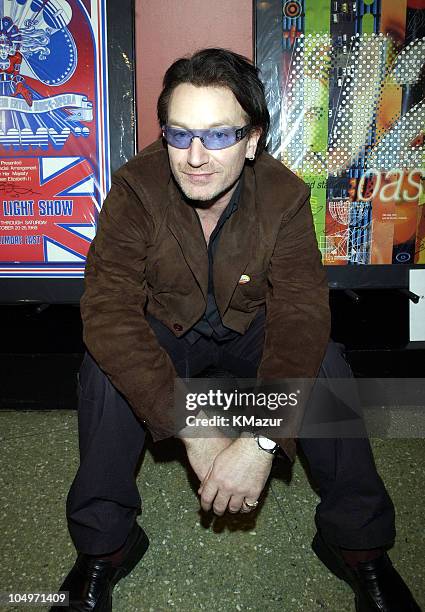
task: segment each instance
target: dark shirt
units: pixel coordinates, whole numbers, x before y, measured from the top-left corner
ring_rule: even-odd
[[[241,334],[224,326],[215,300],[213,282],[213,259],[218,247],[219,239],[222,228],[227,219],[237,210],[240,197],[242,178],[238,184],[227,207],[223,211],[216,226],[210,236],[208,247],[208,259],[209,263],[208,284],[208,289],[206,309],[203,316],[183,337],[192,345],[199,339],[201,335],[212,338],[217,341],[223,341],[233,339]]]

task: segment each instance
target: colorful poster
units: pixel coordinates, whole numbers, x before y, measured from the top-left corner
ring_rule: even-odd
[[[94,237],[98,212],[110,185],[106,63],[106,39],[105,0],[0,0],[0,277],[82,277],[89,243]]]
[[[425,146],[425,0],[277,0],[266,3],[257,0],[257,64],[266,76],[265,83],[267,99],[278,103],[279,119],[273,123],[273,153],[311,186],[311,202],[318,241],[324,263],[329,265],[402,264],[425,264]],[[272,10],[280,26],[271,34],[266,12]],[[277,69],[270,69],[271,53]]]

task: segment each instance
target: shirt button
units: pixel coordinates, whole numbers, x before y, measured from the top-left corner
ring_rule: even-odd
[[[182,331],[183,330],[183,326],[177,323],[176,322],[173,326],[174,330],[178,331]]]

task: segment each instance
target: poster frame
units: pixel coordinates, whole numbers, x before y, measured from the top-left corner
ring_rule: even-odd
[[[135,71],[135,0],[107,0],[106,9],[109,118],[110,164],[111,173],[136,154],[137,146]],[[83,278],[0,278],[0,304],[32,303],[37,304],[78,304],[83,291],[84,283]]]

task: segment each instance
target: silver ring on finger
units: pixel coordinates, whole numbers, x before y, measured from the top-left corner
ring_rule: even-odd
[[[254,509],[258,506],[259,502],[258,500],[251,502],[247,501],[244,497],[243,504],[250,510]]]

